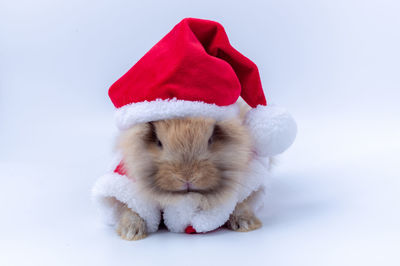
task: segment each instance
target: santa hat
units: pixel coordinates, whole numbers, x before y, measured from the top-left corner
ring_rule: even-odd
[[[296,133],[296,124],[290,115],[283,109],[267,105],[266,99],[262,87],[258,70],[255,64],[232,47],[222,25],[213,21],[190,18],[185,18],[178,24],[140,59],[133,67],[110,87],[109,95],[117,110],[116,114],[117,126],[121,129],[126,129],[138,123],[167,119],[185,117],[210,117],[220,121],[237,115],[239,110],[237,102],[240,95],[252,109],[247,114],[245,121],[253,136],[255,150],[259,156],[272,156],[280,153],[289,147],[294,140]]]

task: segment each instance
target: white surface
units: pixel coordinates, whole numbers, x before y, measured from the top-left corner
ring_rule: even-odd
[[[214,2],[142,1],[138,2],[106,1],[3,1],[0,7],[0,265],[178,265],[203,265],[210,262],[233,265],[399,265],[400,176],[398,155],[400,151],[399,65],[400,57],[399,4],[395,1],[304,1],[226,1]],[[299,128],[298,138],[292,148],[280,158],[272,188],[262,216],[264,228],[250,233],[222,231],[204,235],[175,234],[163,231],[138,242],[121,241],[113,231],[100,225],[89,196],[89,191],[95,179],[104,172],[110,160],[114,133],[112,106],[106,95],[108,86],[122,74],[184,15],[215,19],[223,23],[234,45],[259,65],[268,99],[288,108],[297,120]]]

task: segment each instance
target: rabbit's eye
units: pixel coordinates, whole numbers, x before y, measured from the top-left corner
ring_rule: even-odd
[[[155,126],[152,122],[148,122],[149,128],[148,135],[147,133],[145,139],[148,144],[155,144],[159,147],[161,148],[163,147],[162,142],[158,139]]]
[[[157,146],[161,148],[163,147],[162,142],[159,140],[157,140]]]
[[[216,124],[217,125],[214,125],[213,131],[211,136],[208,141],[208,145],[210,145],[214,143],[215,142],[224,141],[226,139],[226,135],[222,129],[220,125]]]

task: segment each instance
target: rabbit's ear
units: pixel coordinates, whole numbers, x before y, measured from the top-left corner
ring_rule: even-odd
[[[251,110],[251,107],[240,97],[239,97],[236,104],[239,106],[239,117],[243,122],[245,118],[247,113]]]

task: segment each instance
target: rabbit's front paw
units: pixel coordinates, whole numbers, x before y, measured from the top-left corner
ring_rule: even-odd
[[[139,240],[144,238],[147,236],[146,225],[144,220],[135,212],[127,208],[126,208],[123,213],[117,227],[117,232],[121,237],[122,238],[126,240]]]
[[[234,213],[230,216],[230,217],[227,224],[229,228],[235,231],[242,232],[246,232],[258,229],[262,226],[262,223],[256,216],[252,215],[238,215]]]

